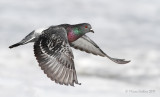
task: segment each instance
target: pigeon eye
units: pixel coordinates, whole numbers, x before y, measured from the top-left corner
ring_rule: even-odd
[[[88,26],[85,26],[85,28],[88,28]]]

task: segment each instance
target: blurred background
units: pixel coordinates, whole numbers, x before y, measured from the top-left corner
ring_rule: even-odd
[[[54,97],[101,97],[142,97],[156,97],[160,96],[160,51],[159,53],[160,45],[160,0],[0,0],[0,76],[0,97]],[[33,52],[33,43],[10,50],[8,47],[9,46],[19,41],[29,33],[35,29],[66,23],[71,24],[83,23],[86,22],[91,24],[95,33],[87,34],[92,39],[101,47],[104,52],[113,57],[120,58],[124,58],[127,60],[131,60],[131,63],[123,65],[116,64],[105,58],[89,54],[73,49],[75,60],[75,65],[79,81],[83,85],[75,85],[75,87],[58,85],[51,81],[43,72],[38,65]]]

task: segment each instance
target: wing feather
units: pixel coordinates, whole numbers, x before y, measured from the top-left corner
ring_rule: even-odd
[[[67,39],[67,33],[65,29],[61,27],[50,27],[50,28],[44,31],[44,32],[35,43],[34,46],[34,50],[35,56],[39,64],[39,65],[44,72],[49,78],[57,83],[61,84],[74,86],[74,83],[79,84],[77,79],[72,78],[71,76],[76,72],[75,68],[72,67],[74,67],[74,63],[73,58],[74,60],[73,54]],[[75,72],[70,72],[70,70],[74,71]],[[78,76],[76,75],[75,75],[76,77]],[[74,81],[76,80],[76,82]]]
[[[70,44],[73,48],[78,49],[82,51],[84,51],[88,53],[91,53],[95,55],[99,55],[100,56],[109,58],[111,60],[116,63],[121,64],[125,64],[131,61],[126,61],[123,59],[113,58],[109,56],[101,50],[97,44],[88,37],[85,35],[82,36],[82,37],[71,43]]]

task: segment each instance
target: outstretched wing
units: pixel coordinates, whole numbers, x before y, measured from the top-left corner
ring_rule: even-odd
[[[62,84],[74,86],[74,83],[79,84],[77,78],[76,72],[73,59],[73,54],[69,44],[68,43],[66,30],[64,28],[60,27],[50,27],[49,29],[45,30],[43,34],[39,37],[38,41],[35,42],[34,46],[34,50],[35,56],[39,64],[39,65],[44,72],[49,78],[57,83]]]
[[[125,64],[131,61],[126,61],[123,59],[121,59],[113,58],[109,56],[102,51],[97,44],[88,37],[85,35],[82,36],[82,37],[71,43],[69,44],[76,49],[78,49],[82,51],[84,51],[88,53],[91,53],[95,55],[99,55],[103,57],[107,57],[114,62],[120,64]]]

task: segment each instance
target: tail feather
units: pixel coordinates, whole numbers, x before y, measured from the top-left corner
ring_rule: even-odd
[[[24,44],[20,43],[17,43],[15,44],[14,44],[8,47],[10,48],[10,49]]]

